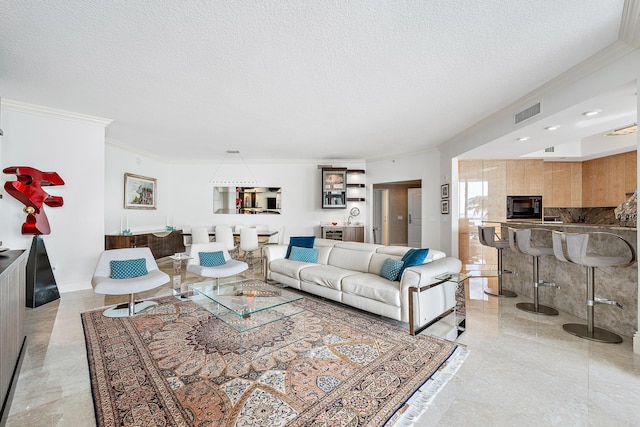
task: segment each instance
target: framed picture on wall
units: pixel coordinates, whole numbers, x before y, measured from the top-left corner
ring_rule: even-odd
[[[441,199],[445,199],[449,198],[449,184],[445,184],[441,185]]]
[[[124,174],[124,208],[129,209],[156,209],[156,202],[157,186],[156,179],[127,173]]]
[[[441,200],[441,214],[449,214],[449,200],[447,199],[445,200]]]

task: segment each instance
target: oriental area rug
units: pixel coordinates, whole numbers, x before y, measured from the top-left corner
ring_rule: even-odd
[[[102,315],[102,309],[82,313],[97,426],[362,426],[411,425],[466,358],[467,349],[455,343],[427,336],[411,337],[406,329],[389,323],[375,316],[305,295],[301,313],[241,334],[230,328],[194,302],[168,297],[157,299],[159,305],[131,318],[109,318]]]

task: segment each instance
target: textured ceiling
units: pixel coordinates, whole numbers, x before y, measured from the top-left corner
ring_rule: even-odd
[[[112,119],[106,137],[145,151],[169,153],[175,160],[218,158],[228,149],[239,149],[246,159],[364,159],[434,147],[618,40],[624,0],[463,1],[459,0],[387,1],[305,1],[295,0],[214,2],[183,0],[129,1],[93,0],[3,0],[0,4],[0,96],[13,100]]]

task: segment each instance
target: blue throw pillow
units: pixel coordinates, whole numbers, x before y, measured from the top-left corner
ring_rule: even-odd
[[[314,248],[305,248],[293,246],[290,254],[289,259],[293,261],[298,261],[310,263],[316,263],[318,255],[318,250]]]
[[[389,258],[384,261],[380,272],[380,276],[385,278],[391,281],[395,281],[398,280],[400,271],[405,263],[401,260],[396,260]]]
[[[315,240],[315,236],[298,236],[296,237],[290,237],[290,242],[286,254],[285,258],[289,259],[292,247],[313,248]]]
[[[400,279],[406,268],[423,264],[429,252],[429,248],[420,249],[412,248],[402,257],[402,261],[404,261],[402,268],[398,275]]]
[[[148,274],[146,266],[146,258],[138,258],[140,259],[122,260],[114,260],[110,261],[111,273],[110,277],[114,279],[124,279],[138,277]]]
[[[215,252],[200,252],[198,253],[200,261],[200,265],[204,267],[211,267],[220,266],[226,264],[226,261],[224,257],[224,253],[221,251],[217,251]]]

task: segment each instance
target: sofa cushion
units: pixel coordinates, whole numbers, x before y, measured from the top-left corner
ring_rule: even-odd
[[[401,260],[395,260],[388,257],[384,262],[381,268],[380,276],[388,280],[392,281],[396,281],[399,275],[399,273],[405,263]]]
[[[409,251],[412,248],[405,246],[382,246],[375,251],[380,254],[384,254],[396,256],[400,258],[405,255],[405,253]]]
[[[293,246],[290,254],[289,259],[293,261],[299,261],[309,263],[316,263],[318,258],[318,249],[312,248],[304,248]]]
[[[270,262],[269,267],[271,271],[299,280],[300,278],[300,271],[306,268],[316,265],[311,263],[305,263],[298,261],[294,261],[287,259],[277,259]]]
[[[358,272],[368,272],[371,258],[374,253],[373,251],[363,251],[344,248],[337,245],[331,250],[329,255],[328,264],[337,267]]]
[[[302,269],[299,274],[302,282],[308,282],[334,289],[341,290],[341,283],[344,278],[351,275],[357,274],[357,272],[350,270],[337,267],[330,265],[321,265],[313,264],[311,267]]]
[[[342,281],[342,292],[360,296],[395,306],[401,306],[400,299],[401,299],[400,284],[396,281],[390,281],[377,275],[369,273],[360,273],[345,277]]]
[[[289,258],[291,252],[291,248],[295,246],[298,247],[309,248],[313,248],[315,239],[315,236],[291,236],[289,244],[285,258]]]

